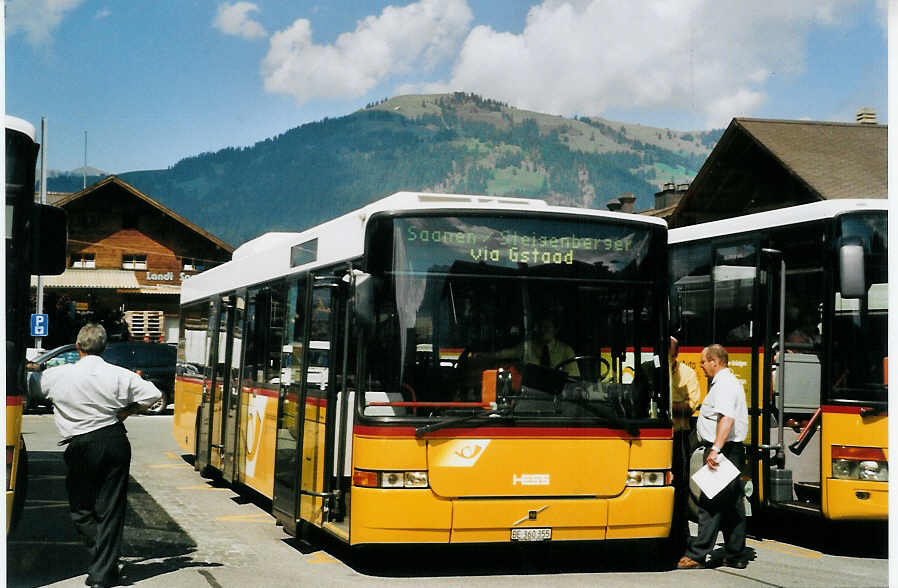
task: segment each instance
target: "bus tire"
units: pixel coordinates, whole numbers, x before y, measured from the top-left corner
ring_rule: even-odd
[[[20,449],[18,465],[14,490],[14,497],[11,516],[8,533],[10,533],[14,530],[21,518],[24,508],[27,495],[28,479],[28,456],[25,444],[24,437],[20,435]]]

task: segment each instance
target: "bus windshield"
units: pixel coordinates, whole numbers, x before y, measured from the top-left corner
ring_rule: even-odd
[[[832,324],[833,368],[831,372],[833,400],[876,401],[887,401],[886,379],[888,356],[888,254],[887,250],[888,234],[886,212],[845,215],[841,217],[836,241],[839,245],[848,243],[861,244],[864,249],[864,267],[867,295],[861,298],[842,298],[837,278],[834,300]]]
[[[523,420],[569,425],[572,420],[613,426],[615,422],[667,417],[666,352],[662,319],[666,254],[663,230],[619,221],[474,215],[404,217],[372,220],[369,270],[375,278],[375,326],[368,341],[363,406],[365,416],[437,418],[497,408],[513,419],[493,419],[504,424]]]

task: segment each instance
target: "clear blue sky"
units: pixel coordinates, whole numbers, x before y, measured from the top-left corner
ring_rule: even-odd
[[[736,116],[853,122],[858,107],[875,107],[880,122],[887,122],[887,4],[885,0],[797,0],[761,2],[734,0],[672,0],[668,3],[583,0],[528,2],[521,0],[420,0],[416,2],[261,0],[246,2],[195,0],[6,0],[6,111],[39,126],[41,116],[48,117],[48,168],[68,171],[82,166],[86,130],[88,165],[110,173],[165,168],[188,156],[232,146],[247,146],[307,122],[348,114],[372,101],[399,94],[456,91],[473,92],[523,108],[571,116],[579,114],[681,130],[723,128]]]

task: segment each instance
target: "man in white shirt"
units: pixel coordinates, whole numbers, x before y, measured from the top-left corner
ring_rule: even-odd
[[[721,345],[715,344],[703,349],[701,356],[701,367],[708,377],[712,379],[711,387],[702,404],[697,423],[697,433],[700,441],[706,445],[705,462],[711,470],[717,470],[719,456],[723,455],[741,470],[745,460],[745,450],[743,445],[748,429],[748,416],[744,390],[740,382],[728,367],[728,353]],[[744,557],[746,525],[743,484],[738,476],[712,500],[702,494],[699,504],[698,535],[690,538],[685,554],[678,563],[678,569],[692,569],[704,567],[711,552],[715,547],[718,531],[723,530],[725,554],[722,565],[744,569],[747,563]]]
[[[91,560],[86,583],[91,586],[113,586],[119,583],[118,561],[125,518],[131,449],[122,421],[131,415],[142,411],[161,398],[161,392],[150,382],[122,367],[107,364],[100,355],[105,349],[107,340],[105,328],[97,324],[87,324],[79,331],[75,346],[82,358],[76,363],[49,368],[41,376],[41,391],[54,405],[55,422],[62,438],[59,445],[65,445],[66,483],[72,519],[76,529],[84,538],[91,552]]]

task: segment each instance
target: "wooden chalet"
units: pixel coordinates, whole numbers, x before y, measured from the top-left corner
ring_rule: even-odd
[[[68,212],[68,268],[62,275],[41,277],[44,294],[43,311],[49,315],[50,333],[44,340],[43,348],[73,342],[76,329],[87,320],[101,320],[107,327],[111,338],[126,337],[159,341],[177,341],[179,302],[181,283],[195,274],[231,259],[232,247],[138,190],[116,176],[110,176],[79,192],[65,196],[53,203]],[[127,326],[127,331],[114,332],[123,324]],[[37,277],[32,277],[32,286],[37,286]]]

